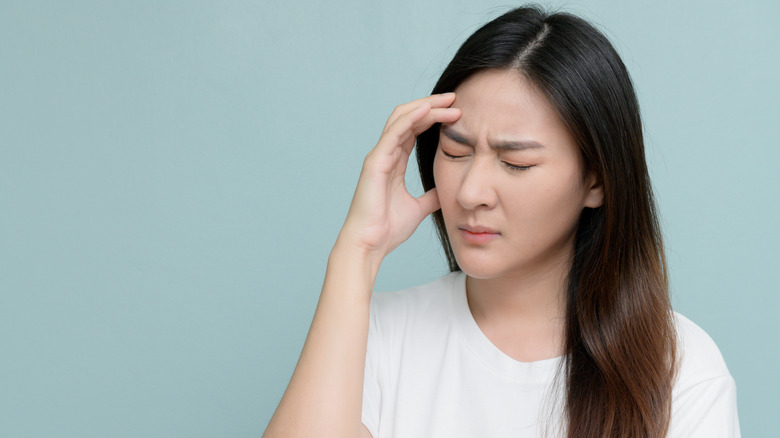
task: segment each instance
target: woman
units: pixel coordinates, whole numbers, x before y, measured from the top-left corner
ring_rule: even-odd
[[[377,145],[366,158],[349,213],[330,256],[322,293],[299,363],[264,437],[352,437],[555,436],[586,437],[739,436],[734,383],[713,340],[692,322],[671,311],[662,242],[646,166],[638,104],[626,68],[607,39],[587,22],[568,14],[546,14],[536,7],[516,8],[482,27],[464,43],[435,86],[432,95],[395,108]],[[432,283],[407,290],[372,296],[373,284],[382,259],[412,234],[423,218],[432,213],[452,272]],[[426,193],[415,200],[403,184],[406,165],[417,136],[417,159]]]

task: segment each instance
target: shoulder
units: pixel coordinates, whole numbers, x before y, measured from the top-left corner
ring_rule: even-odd
[[[679,371],[681,378],[685,377],[696,376],[698,380],[703,380],[720,377],[731,377],[725,362],[719,349],[711,337],[700,327],[683,315],[674,312],[678,341],[678,358],[680,366]]]
[[[678,340],[678,369],[673,391],[673,412],[668,437],[740,437],[736,398],[736,385],[716,344],[704,330],[690,320],[679,313],[674,313]]]
[[[400,330],[404,331],[434,327],[448,319],[451,315],[451,308],[452,296],[461,273],[457,272],[451,272],[429,283],[391,292],[377,292],[372,295],[370,308],[372,323],[380,327],[380,331],[391,330]]]
[[[376,292],[372,295],[371,302],[371,310],[383,314],[393,314],[410,312],[423,306],[433,305],[449,298],[454,288],[459,272],[453,272],[447,274],[428,283],[400,290],[388,292]]]

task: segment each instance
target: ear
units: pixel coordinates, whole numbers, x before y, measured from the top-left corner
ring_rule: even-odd
[[[604,193],[602,181],[595,172],[589,171],[585,181],[587,191],[585,195],[583,207],[596,208],[601,206],[603,202]]]

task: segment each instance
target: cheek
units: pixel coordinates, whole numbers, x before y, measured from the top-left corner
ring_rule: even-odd
[[[549,168],[544,169],[540,168],[537,173],[527,175],[527,179],[519,183],[510,180],[503,183],[504,190],[502,190],[505,211],[510,220],[523,222],[529,225],[538,226],[543,229],[553,224],[568,223],[572,217],[577,217],[581,208],[581,189],[576,178],[572,177],[573,173],[562,171],[548,172]]]
[[[583,207],[582,202],[582,187],[577,174],[573,172],[560,174],[549,181],[545,190],[535,193],[536,203],[539,207],[539,220],[547,225],[552,232],[568,232],[571,227],[575,226]]]

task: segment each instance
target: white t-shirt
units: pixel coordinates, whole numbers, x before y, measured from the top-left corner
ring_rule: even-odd
[[[483,333],[473,318],[468,305],[465,287],[465,274],[455,271],[429,284],[395,292],[375,293],[372,297],[363,396],[362,421],[374,438],[403,437],[450,438],[465,437],[496,438],[541,436],[544,430],[555,431],[561,421],[555,410],[559,405],[550,389],[561,359],[557,358],[532,362],[519,362],[499,350]],[[703,330],[681,315],[675,313],[680,346],[681,363],[673,393],[673,411],[668,437],[739,437],[735,384],[716,345]]]

